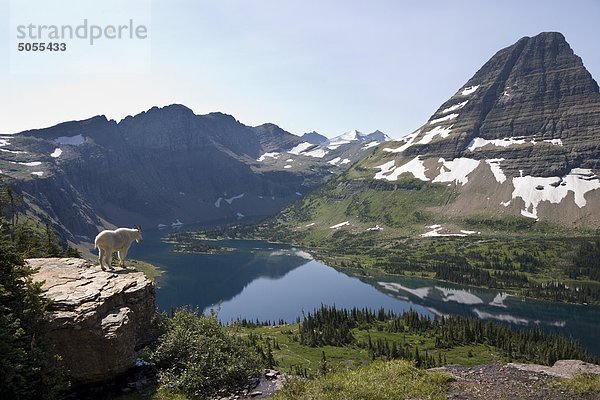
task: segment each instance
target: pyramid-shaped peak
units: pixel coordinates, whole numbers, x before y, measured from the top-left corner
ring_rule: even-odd
[[[600,94],[598,85],[586,69],[580,57],[576,55],[562,34],[557,32],[544,32],[532,37],[524,37],[493,55],[480,69],[445,102],[437,109],[404,150],[405,155],[418,155],[449,159],[460,157],[498,159],[504,157],[507,170],[511,176],[519,176],[520,170],[540,176],[556,176],[566,173],[572,168],[597,168],[600,164],[592,155],[600,124]],[[521,149],[527,157],[514,162],[507,161],[515,158],[514,149]],[[561,163],[539,162],[544,157],[551,159],[560,159]]]

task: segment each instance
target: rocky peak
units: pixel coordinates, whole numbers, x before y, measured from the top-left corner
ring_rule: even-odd
[[[378,130],[364,136],[365,140],[368,141],[375,141],[382,142],[391,140],[391,138],[382,132]]]
[[[532,37],[522,38],[512,45],[497,52],[458,91],[439,107],[422,127],[399,142],[383,147],[380,154],[365,163],[380,171],[373,178],[396,181],[402,176],[456,187],[456,200],[445,207],[445,213],[514,214],[535,219],[541,218],[565,224],[597,226],[600,206],[600,158],[598,153],[600,132],[600,94],[598,85],[560,33],[548,32]],[[360,165],[365,171],[370,166]]]
[[[533,37],[522,38],[514,44],[498,52],[455,94],[447,101],[443,103],[422,128],[405,154],[428,154],[446,158],[469,157],[479,159],[511,158],[520,160],[519,165],[504,161],[509,176],[519,176],[520,172],[542,176],[552,176],[569,172],[574,167],[599,168],[598,157],[589,157],[595,146],[593,142],[600,129],[600,95],[597,84],[585,68],[581,59],[573,51],[561,33],[545,32]],[[502,145],[493,144],[489,141],[503,141]]]
[[[306,141],[312,144],[322,145],[327,144],[329,143],[329,139],[326,137],[320,134],[315,131],[311,131],[313,132],[304,133],[301,138],[305,141]]]
[[[264,152],[270,152],[279,151],[283,149],[288,150],[302,142],[301,138],[286,131],[274,124],[270,123],[266,123],[253,128],[252,128],[258,136],[261,145]]]
[[[67,258],[26,259],[28,264],[38,271],[32,276],[35,282],[43,282],[44,296],[53,301],[46,315],[46,325],[45,334],[54,345],[56,350],[60,354],[73,382],[80,383],[99,381],[111,378],[134,366],[137,357],[136,349],[146,341],[155,307],[154,285],[142,273],[128,270],[118,270],[114,272],[103,271],[97,266],[83,259]]]

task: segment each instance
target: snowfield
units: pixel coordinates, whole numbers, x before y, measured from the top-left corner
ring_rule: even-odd
[[[500,158],[496,159],[489,159],[484,161],[489,165],[494,176],[497,182],[501,184],[506,181],[507,178],[500,166],[499,163],[505,160],[504,158]]]
[[[427,124],[432,125],[447,121],[457,118],[460,115],[456,113],[452,113],[454,114],[450,114],[443,117],[431,120],[431,121]]]
[[[276,152],[267,152],[260,156],[257,160],[259,163],[267,159],[265,158],[272,158],[277,159],[280,155],[280,153]]]
[[[316,145],[314,145],[308,142],[302,142],[288,151],[289,154],[299,155],[306,150]]]
[[[447,137],[450,133],[453,126],[452,124],[448,127],[436,126],[436,127],[426,132],[422,139],[417,143],[420,144],[427,144],[431,142],[436,136],[439,136],[443,138]]]
[[[464,88],[461,92],[460,94],[463,96],[469,95],[475,92],[479,87],[479,85],[475,85],[477,86],[472,86]]]
[[[444,114],[461,109],[462,108],[468,103],[468,100],[465,101],[454,105],[453,105],[441,111],[442,114]]]
[[[432,182],[455,182],[464,185],[468,182],[468,176],[472,171],[476,169],[480,162],[481,161],[467,158],[458,158],[451,161],[447,161],[440,157],[439,162],[443,164],[440,170],[440,174]]]
[[[337,229],[344,226],[350,226],[349,221],[346,221],[332,226],[330,226],[330,229]]]
[[[538,205],[543,201],[547,201],[551,203],[558,204],[567,196],[570,191],[573,192],[575,204],[580,208],[584,207],[586,204],[585,194],[590,191],[595,190],[600,188],[600,179],[589,169],[574,168],[566,175],[562,177],[544,177],[522,176],[513,178],[513,183],[514,189],[512,193],[512,200],[520,198],[525,202],[525,209],[521,210],[521,215],[538,220],[537,209]]]

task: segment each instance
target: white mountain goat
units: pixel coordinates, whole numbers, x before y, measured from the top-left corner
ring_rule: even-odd
[[[119,228],[115,230],[104,230],[97,235],[95,239],[95,247],[99,249],[99,260],[101,268],[104,270],[104,264],[112,269],[111,260],[113,252],[117,251],[121,267],[125,268],[125,264],[124,262],[129,248],[134,239],[137,243],[141,243],[143,240],[141,233],[141,229],[138,225],[135,229],[125,228]]]

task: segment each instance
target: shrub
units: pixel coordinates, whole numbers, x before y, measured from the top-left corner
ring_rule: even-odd
[[[192,398],[205,398],[214,394],[221,389],[233,389],[247,382],[250,377],[258,370],[259,362],[257,356],[244,344],[242,340],[228,333],[218,320],[216,314],[200,315],[197,310],[183,308],[174,311],[171,317],[165,321],[165,333],[161,335],[151,357],[157,366],[159,383],[168,389],[184,393]]]

